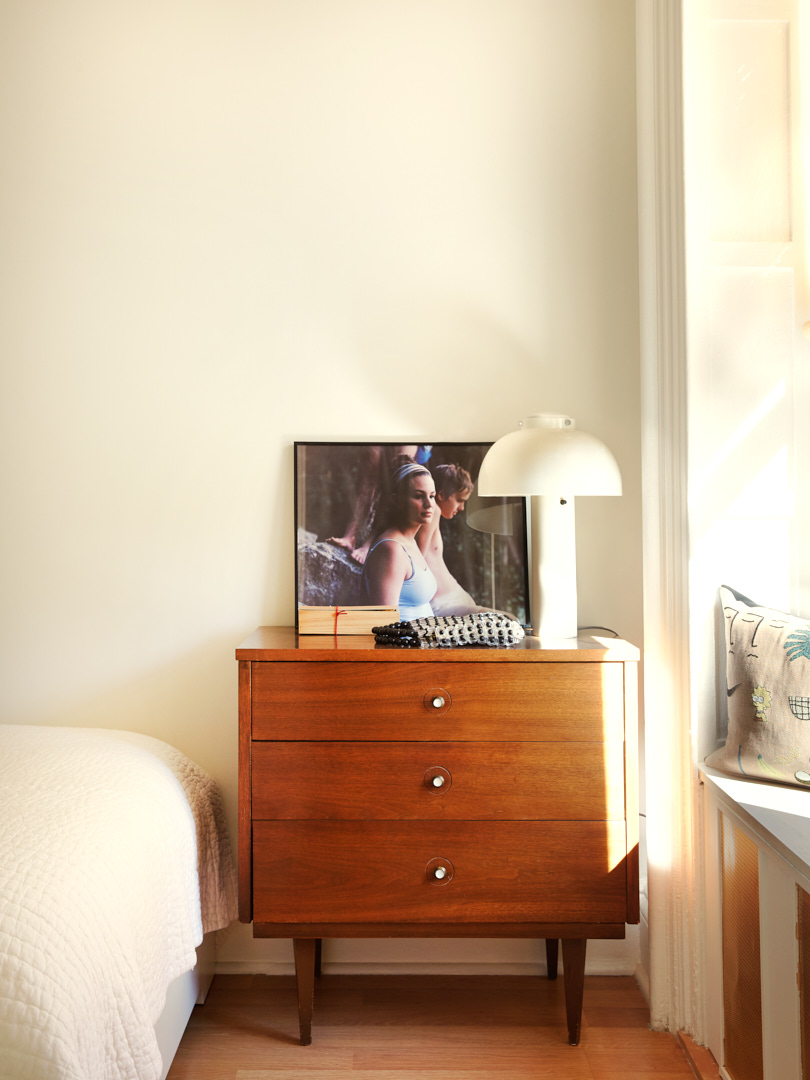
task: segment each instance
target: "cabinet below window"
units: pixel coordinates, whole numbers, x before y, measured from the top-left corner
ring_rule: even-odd
[[[807,1080],[810,1076],[810,795],[801,789],[729,777],[704,766],[700,771],[706,851],[708,1045],[721,1069],[721,1075],[732,1080]]]

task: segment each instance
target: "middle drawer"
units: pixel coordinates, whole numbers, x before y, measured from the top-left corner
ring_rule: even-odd
[[[601,743],[532,743],[254,742],[252,748],[252,802],[254,819],[333,819],[356,820],[411,819],[496,819],[616,820],[624,818],[624,746],[620,741]]]

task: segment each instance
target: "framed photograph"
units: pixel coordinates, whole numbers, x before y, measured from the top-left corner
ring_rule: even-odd
[[[525,625],[530,624],[526,512],[523,498],[480,498],[476,492],[479,468],[490,443],[446,443],[436,444],[295,442],[296,607],[359,607],[375,603],[372,584],[374,561],[367,563],[398,506],[403,476],[421,474],[420,486],[435,489],[435,509],[430,522],[418,528],[415,539],[420,548],[431,541],[424,560],[435,572],[436,590],[430,601],[432,613],[445,615],[492,609],[509,613]]]

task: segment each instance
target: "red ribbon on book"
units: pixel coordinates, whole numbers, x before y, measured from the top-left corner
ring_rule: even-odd
[[[347,614],[347,610],[336,607],[335,610],[335,616],[334,635],[337,636],[338,630],[338,618],[340,615]]]

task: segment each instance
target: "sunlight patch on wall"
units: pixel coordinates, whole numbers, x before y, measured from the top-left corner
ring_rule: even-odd
[[[786,381],[783,377],[766,396],[723,442],[712,455],[703,478],[698,478],[694,486],[697,492],[702,490],[708,483],[717,471],[733,454],[750,435],[754,435],[758,426],[785,396],[786,390]]]

